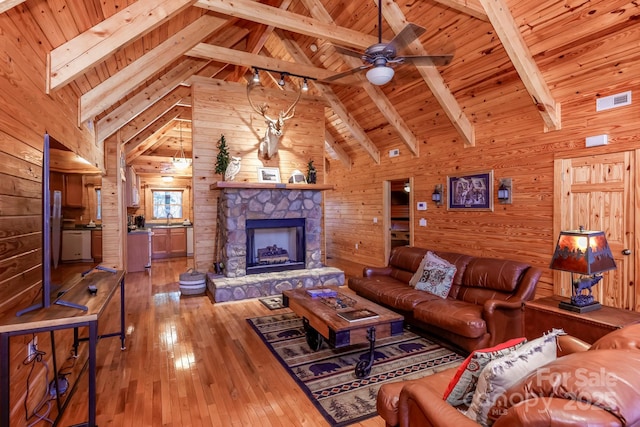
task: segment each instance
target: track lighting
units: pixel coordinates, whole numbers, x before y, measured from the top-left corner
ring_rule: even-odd
[[[280,78],[278,81],[278,85],[283,88],[286,84],[285,77],[296,77],[304,80],[301,86],[301,91],[308,91],[309,88],[308,83],[309,80],[317,80],[312,77],[299,75],[290,73],[285,71],[274,70],[253,66],[253,76],[250,84],[260,84],[260,78],[259,71],[265,71],[273,73],[280,73]]]

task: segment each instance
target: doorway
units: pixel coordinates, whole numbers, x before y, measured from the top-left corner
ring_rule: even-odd
[[[412,202],[412,194],[411,190],[413,186],[413,178],[404,178],[384,182],[384,200],[385,222],[384,226],[385,234],[385,262],[389,259],[390,252],[395,247],[400,246],[413,245],[413,240],[412,231],[413,227]]]
[[[637,275],[639,264],[636,253],[635,238],[639,224],[636,220],[636,164],[640,150],[555,160],[554,217],[554,244],[561,230],[570,230],[577,229],[581,226],[588,230],[604,231],[618,268],[603,275],[603,280],[593,290],[595,299],[605,305],[638,311],[640,302],[640,294],[634,279]],[[570,275],[554,271],[554,293],[563,296],[571,296]]]

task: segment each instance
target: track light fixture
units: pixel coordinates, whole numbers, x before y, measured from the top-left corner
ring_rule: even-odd
[[[286,83],[284,78],[288,76],[303,79],[303,82],[301,88],[304,91],[308,91],[308,80],[316,80],[316,78],[294,74],[284,71],[274,70],[258,67],[253,66],[253,73],[252,84],[260,84],[260,80],[259,71],[263,71],[281,74],[278,83],[279,86],[284,87]]]

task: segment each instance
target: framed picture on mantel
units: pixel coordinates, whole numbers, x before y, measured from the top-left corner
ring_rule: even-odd
[[[281,183],[280,176],[280,172],[278,168],[264,167],[258,167],[257,171],[258,175],[258,181],[264,183]]]
[[[487,211],[493,211],[493,171],[487,171],[461,176],[447,176],[448,192],[448,210]]]

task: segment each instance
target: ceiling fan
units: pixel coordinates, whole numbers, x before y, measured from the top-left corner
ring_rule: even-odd
[[[365,69],[369,69],[366,74],[367,79],[374,85],[383,85],[389,82],[394,76],[394,70],[389,64],[412,63],[418,65],[448,65],[454,55],[421,55],[417,56],[405,55],[398,56],[397,53],[425,32],[425,28],[412,23],[407,24],[389,43],[382,43],[382,0],[378,1],[378,43],[370,46],[363,53],[339,46],[334,46],[339,53],[360,58],[366,63],[345,72],[334,75],[323,80],[331,82]]]

